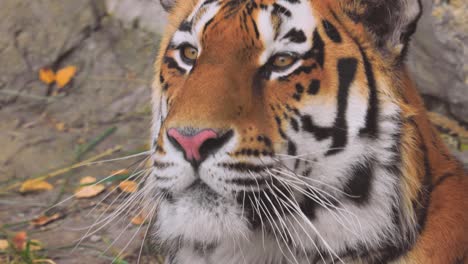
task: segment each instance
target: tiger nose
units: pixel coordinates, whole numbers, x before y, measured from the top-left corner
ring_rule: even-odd
[[[233,132],[230,130],[224,133],[218,133],[213,129],[205,129],[181,128],[170,128],[167,133],[168,138],[169,140],[175,148],[184,153],[184,158],[195,167],[199,165],[207,156],[216,152],[232,137]]]

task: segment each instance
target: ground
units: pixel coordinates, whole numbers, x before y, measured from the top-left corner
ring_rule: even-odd
[[[20,195],[15,187],[12,192],[4,190],[13,184],[77,163],[76,154],[79,146],[88,144],[105,133],[113,131],[80,159],[84,160],[121,145],[122,150],[101,159],[121,157],[147,149],[150,123],[150,83],[152,79],[153,63],[158,45],[159,36],[137,28],[126,27],[106,13],[102,1],[32,1],[4,0],[0,5],[0,60],[3,64],[0,68],[0,189],[0,239],[12,236],[18,231],[27,231],[30,238],[39,240],[44,250],[37,253],[60,263],[107,263],[124,248],[126,241],[120,241],[103,255],[102,252],[128,224],[133,216],[123,214],[116,222],[89,239],[85,239],[82,247],[72,250],[75,241],[83,236],[86,232],[73,230],[93,223],[106,206],[98,205],[94,214],[86,215],[88,211],[110,191],[90,200],[71,200],[54,209],[64,212],[64,218],[41,228],[30,227],[29,220],[41,214],[55,203],[68,197],[78,187],[80,178],[89,175],[101,179],[114,170],[126,168],[142,158],[137,158],[76,169],[48,181],[55,187],[50,191]],[[57,84],[47,85],[38,79],[39,69],[46,67],[57,70],[70,65],[78,67],[77,73],[73,81],[57,93]],[[138,255],[143,234],[139,234],[123,253],[130,255],[124,258],[131,263],[133,255]],[[131,224],[122,236],[126,240],[132,236],[139,226]],[[116,198],[119,191],[115,192],[103,202],[110,203]]]
[[[104,1],[2,0],[0,6],[0,149],[0,240],[15,238],[18,232],[26,231],[29,238],[40,241],[42,249],[34,253],[34,259],[46,258],[60,264],[85,263],[110,263],[119,253],[123,253],[119,259],[120,263],[136,263],[141,249],[143,258],[141,263],[158,263],[157,250],[143,244],[145,225],[141,226],[129,223],[136,213],[128,211],[94,235],[85,238],[79,247],[74,250],[75,243],[87,233],[82,228],[91,225],[102,214],[106,217],[129,197],[119,190],[112,191],[121,178],[105,182],[106,190],[96,197],[80,200],[72,198],[50,209],[54,205],[70,197],[79,186],[80,179],[88,175],[102,180],[113,171],[127,168],[131,173],[145,156],[81,167],[50,175],[54,172],[118,148],[118,152],[103,156],[99,160],[123,157],[147,150],[151,117],[150,106],[150,86],[153,76],[153,63],[160,35],[143,30],[138,20],[122,23],[106,11]],[[60,90],[56,84],[46,85],[38,76],[41,69],[47,68],[56,71],[67,66],[77,66],[77,73],[71,82]],[[47,180],[54,188],[49,191],[20,194],[18,185],[28,179],[49,175]],[[0,262],[28,263],[25,256],[11,248],[2,252],[0,243]],[[43,214],[52,215],[58,212],[61,218],[45,226],[33,227],[31,220]],[[459,134],[446,137],[453,142],[454,149],[464,145],[458,141]],[[468,163],[467,152],[455,152]]]

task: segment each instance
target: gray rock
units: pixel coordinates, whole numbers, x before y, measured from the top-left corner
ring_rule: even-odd
[[[38,70],[42,67],[57,67],[94,31],[98,29],[100,17],[106,12],[102,1],[54,1],[2,0],[0,4],[0,61],[9,63],[0,63],[0,90],[23,92],[33,95],[44,95],[42,90],[32,88],[39,86],[37,75]],[[0,108],[18,97],[15,96],[6,96],[7,93],[3,92],[0,97]]]
[[[464,52],[468,47],[468,38],[463,39],[463,35],[468,36],[468,31],[466,27],[448,28],[443,20],[433,15],[433,0],[424,0],[424,13],[421,20],[409,53],[409,69],[419,88],[423,95],[427,96],[443,104],[447,111],[456,118],[463,122],[468,123],[468,91],[467,74],[468,70],[466,64],[468,60],[468,55]],[[457,17],[452,17],[451,21],[457,19],[462,19]],[[450,12],[448,11],[440,10],[438,12]]]
[[[166,13],[163,9],[158,0],[105,0],[107,9],[110,14],[125,22],[126,25],[136,27],[134,26],[139,26],[146,30],[157,33],[161,33],[163,31],[167,17]]]

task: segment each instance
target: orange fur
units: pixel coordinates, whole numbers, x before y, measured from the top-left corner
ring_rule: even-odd
[[[396,263],[424,264],[429,263],[467,263],[468,257],[468,178],[461,164],[453,158],[438,136],[436,131],[429,121],[423,102],[404,68],[396,69],[391,58],[383,56],[373,45],[373,37],[362,24],[353,22],[344,14],[343,10],[353,10],[357,12],[364,12],[364,7],[355,1],[321,0],[323,1],[311,1],[314,8],[314,15],[333,21],[344,39],[338,50],[331,41],[326,41],[326,48],[335,51],[327,53],[324,68],[305,76],[297,76],[295,81],[313,77],[321,80],[327,89],[309,102],[330,105],[336,104],[335,96],[337,92],[336,63],[338,58],[353,56],[360,59],[359,51],[355,43],[359,43],[365,50],[374,68],[376,78],[379,82],[379,93],[383,104],[390,102],[396,103],[403,111],[401,146],[402,163],[402,177],[403,203],[408,215],[415,216],[415,205],[426,192],[430,194],[426,221],[413,248]],[[254,43],[253,47],[247,48],[245,32],[239,31],[235,20],[218,21],[216,26],[205,40],[209,44],[200,58],[203,63],[196,69],[196,73],[184,80],[181,76],[173,79],[182,86],[186,83],[191,84],[181,89],[169,91],[170,97],[177,97],[167,118],[166,127],[190,126],[199,127],[237,127],[241,132],[242,143],[238,149],[248,147],[259,149],[259,144],[250,137],[257,134],[266,134],[275,142],[280,142],[280,136],[274,128],[273,116],[282,113],[288,116],[288,111],[282,107],[276,106],[278,102],[286,102],[294,90],[283,86],[278,82],[269,85],[262,99],[255,97],[249,90],[237,88],[252,85],[246,81],[251,80],[257,62],[249,59],[259,54],[262,43]],[[160,55],[156,62],[156,73],[172,74],[170,69],[165,68],[162,61],[171,37],[183,19],[193,10],[197,0],[185,0],[180,2],[172,12],[168,27],[161,43]],[[364,71],[359,71],[356,76],[357,83],[364,87],[357,92],[364,97],[368,97]],[[161,94],[159,78],[155,77],[154,93]],[[301,103],[291,103],[295,108],[301,108]],[[412,217],[413,225],[417,221],[416,217]],[[363,61],[358,59],[362,69]],[[319,31],[323,34],[323,28],[319,27]],[[270,3],[275,1],[256,1]],[[270,111],[270,104],[274,106]]]

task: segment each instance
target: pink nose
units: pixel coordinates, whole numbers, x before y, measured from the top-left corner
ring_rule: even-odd
[[[213,130],[209,129],[202,130],[193,134],[188,134],[179,132],[179,130],[175,128],[172,128],[168,130],[167,134],[170,140],[178,144],[173,144],[183,151],[185,155],[185,159],[191,162],[200,162],[203,157],[202,153],[200,153],[201,146],[205,143],[210,139],[217,139],[218,137],[217,133]]]

